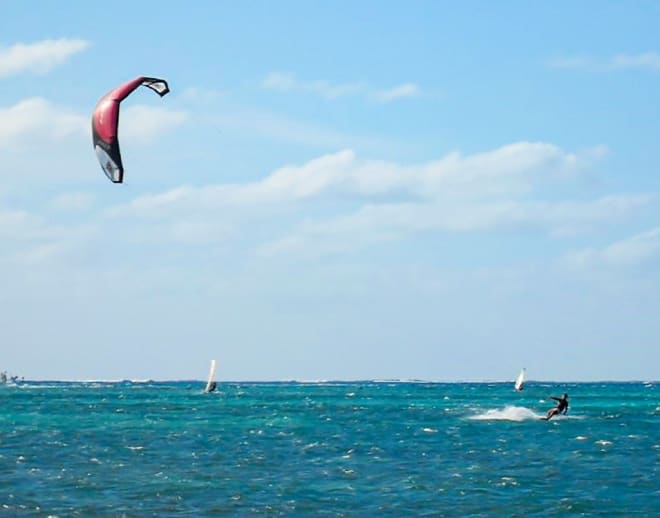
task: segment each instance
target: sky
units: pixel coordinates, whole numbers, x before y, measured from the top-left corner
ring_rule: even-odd
[[[0,0],[0,368],[28,379],[205,379],[210,359],[218,359],[218,380],[513,380],[523,366],[532,380],[660,380],[660,87],[660,4],[653,1],[463,1],[201,1],[172,3],[118,0],[111,3]],[[136,89],[121,105],[119,138],[125,170],[124,184],[113,184],[104,176],[91,145],[91,113],[102,94],[138,75],[166,78],[172,91],[162,99],[146,88]]]

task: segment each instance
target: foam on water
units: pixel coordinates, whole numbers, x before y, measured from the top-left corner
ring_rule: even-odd
[[[502,409],[490,409],[485,412],[469,417],[473,420],[495,420],[516,421],[518,422],[528,420],[539,420],[545,416],[538,414],[532,410],[525,407],[513,406],[506,406]]]

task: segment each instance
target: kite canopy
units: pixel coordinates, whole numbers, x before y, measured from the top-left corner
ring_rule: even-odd
[[[93,145],[102,168],[108,178],[115,183],[122,183],[124,170],[121,157],[117,135],[118,133],[119,113],[120,103],[136,89],[140,86],[148,87],[162,97],[170,91],[167,82],[163,79],[147,77],[139,77],[117,87],[102,97],[97,104],[92,115],[92,129]]]

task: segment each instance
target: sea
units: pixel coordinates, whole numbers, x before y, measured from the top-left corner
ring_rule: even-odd
[[[268,516],[307,517],[450,517],[660,516],[660,382],[547,383],[529,381],[522,393],[513,390],[513,383],[446,383],[386,380],[346,382],[220,382],[216,392],[204,394],[202,381],[150,382],[25,382],[0,386],[0,517],[145,517]],[[541,419],[555,402],[549,397],[569,393],[569,414],[546,421]]]

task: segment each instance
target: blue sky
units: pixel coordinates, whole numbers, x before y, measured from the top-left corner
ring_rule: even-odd
[[[79,1],[30,3],[4,0],[0,10],[0,368],[33,379],[184,379],[205,377],[209,359],[217,358],[219,379],[238,380],[409,378],[433,380],[513,379],[524,365],[530,378],[542,380],[658,379],[660,360],[660,147],[660,6],[655,2],[299,2],[113,2],[111,6]],[[95,102],[111,88],[140,75],[166,78],[172,92],[162,99],[141,87],[122,103],[119,134],[125,168],[124,185],[107,181],[91,147],[90,118]]]

